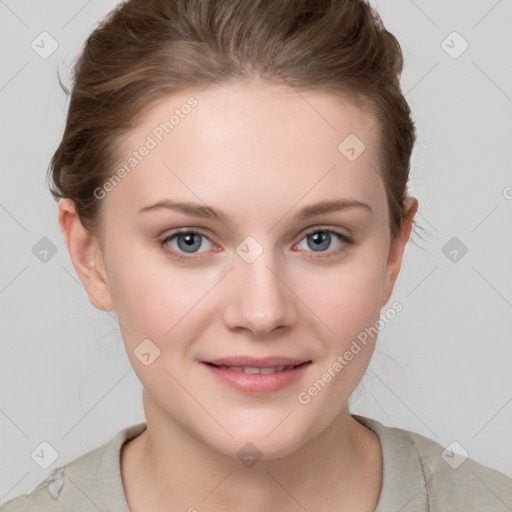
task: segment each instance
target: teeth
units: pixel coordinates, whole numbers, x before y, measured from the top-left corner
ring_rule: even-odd
[[[232,366],[220,365],[219,368],[222,369],[227,369],[241,373],[250,374],[273,374],[273,373],[285,371],[293,369],[294,367],[293,365],[262,368],[252,367],[246,367]]]
[[[280,369],[284,367],[270,367],[266,368],[261,368],[258,373],[265,374],[272,374],[276,372],[277,371],[282,371],[282,369]]]

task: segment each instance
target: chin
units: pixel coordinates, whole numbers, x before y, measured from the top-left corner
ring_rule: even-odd
[[[229,432],[233,435],[233,439],[226,435],[215,440],[209,439],[211,447],[227,456],[240,459],[241,461],[246,457],[250,459],[263,460],[270,460],[282,458],[291,454],[301,447],[308,439],[308,435],[307,431],[297,429],[297,424],[291,424],[285,427],[284,422],[280,425],[281,418],[276,422],[260,423],[256,426],[254,423],[242,426],[237,429],[233,427],[228,427]],[[218,444],[214,443],[218,440]]]

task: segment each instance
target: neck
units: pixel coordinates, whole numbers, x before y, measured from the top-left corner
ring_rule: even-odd
[[[124,445],[121,465],[125,491],[131,510],[164,510],[172,503],[173,509],[190,510],[205,508],[211,511],[232,509],[235,504],[241,504],[245,512],[258,512],[275,510],[290,511],[302,508],[308,510],[317,508],[320,503],[332,510],[333,499],[339,509],[356,510],[374,510],[380,492],[382,468],[380,446],[377,435],[359,423],[349,415],[346,405],[327,428],[289,455],[275,459],[259,459],[254,465],[247,465],[237,458],[230,457],[208,446],[158,409],[144,393],[147,429],[132,441]]]

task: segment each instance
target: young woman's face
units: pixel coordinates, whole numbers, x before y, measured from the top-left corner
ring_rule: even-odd
[[[131,169],[103,198],[103,259],[109,295],[118,317],[128,356],[145,390],[146,414],[167,427],[184,429],[201,442],[233,457],[249,441],[268,458],[287,455],[324,430],[346,405],[349,396],[361,379],[374,349],[375,339],[370,336],[357,352],[352,343],[367,328],[374,327],[393,287],[406,240],[391,245],[388,207],[379,163],[378,134],[374,118],[351,104],[322,93],[297,93],[291,88],[257,85],[210,87],[203,92],[177,94],[156,105],[123,143],[122,165],[132,157]],[[257,375],[212,367],[208,362],[240,356],[257,359],[235,367],[285,366],[281,358],[291,358],[301,368]],[[300,214],[323,202],[340,206],[308,215]],[[187,208],[169,207],[186,202]],[[196,215],[195,208],[211,213]],[[352,358],[343,356],[352,349]]]

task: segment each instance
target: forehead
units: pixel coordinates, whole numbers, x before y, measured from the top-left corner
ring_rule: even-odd
[[[158,200],[177,197],[182,200],[201,201],[208,205],[231,204],[240,211],[252,208],[254,213],[263,205],[284,204],[290,207],[307,194],[309,202],[329,196],[378,202],[382,200],[383,185],[381,177],[378,131],[373,115],[347,100],[322,92],[302,92],[288,86],[252,84],[230,84],[180,92],[161,100],[141,116],[137,125],[121,142],[119,165],[127,169],[122,180],[109,195],[108,204],[131,206],[138,209]]]

